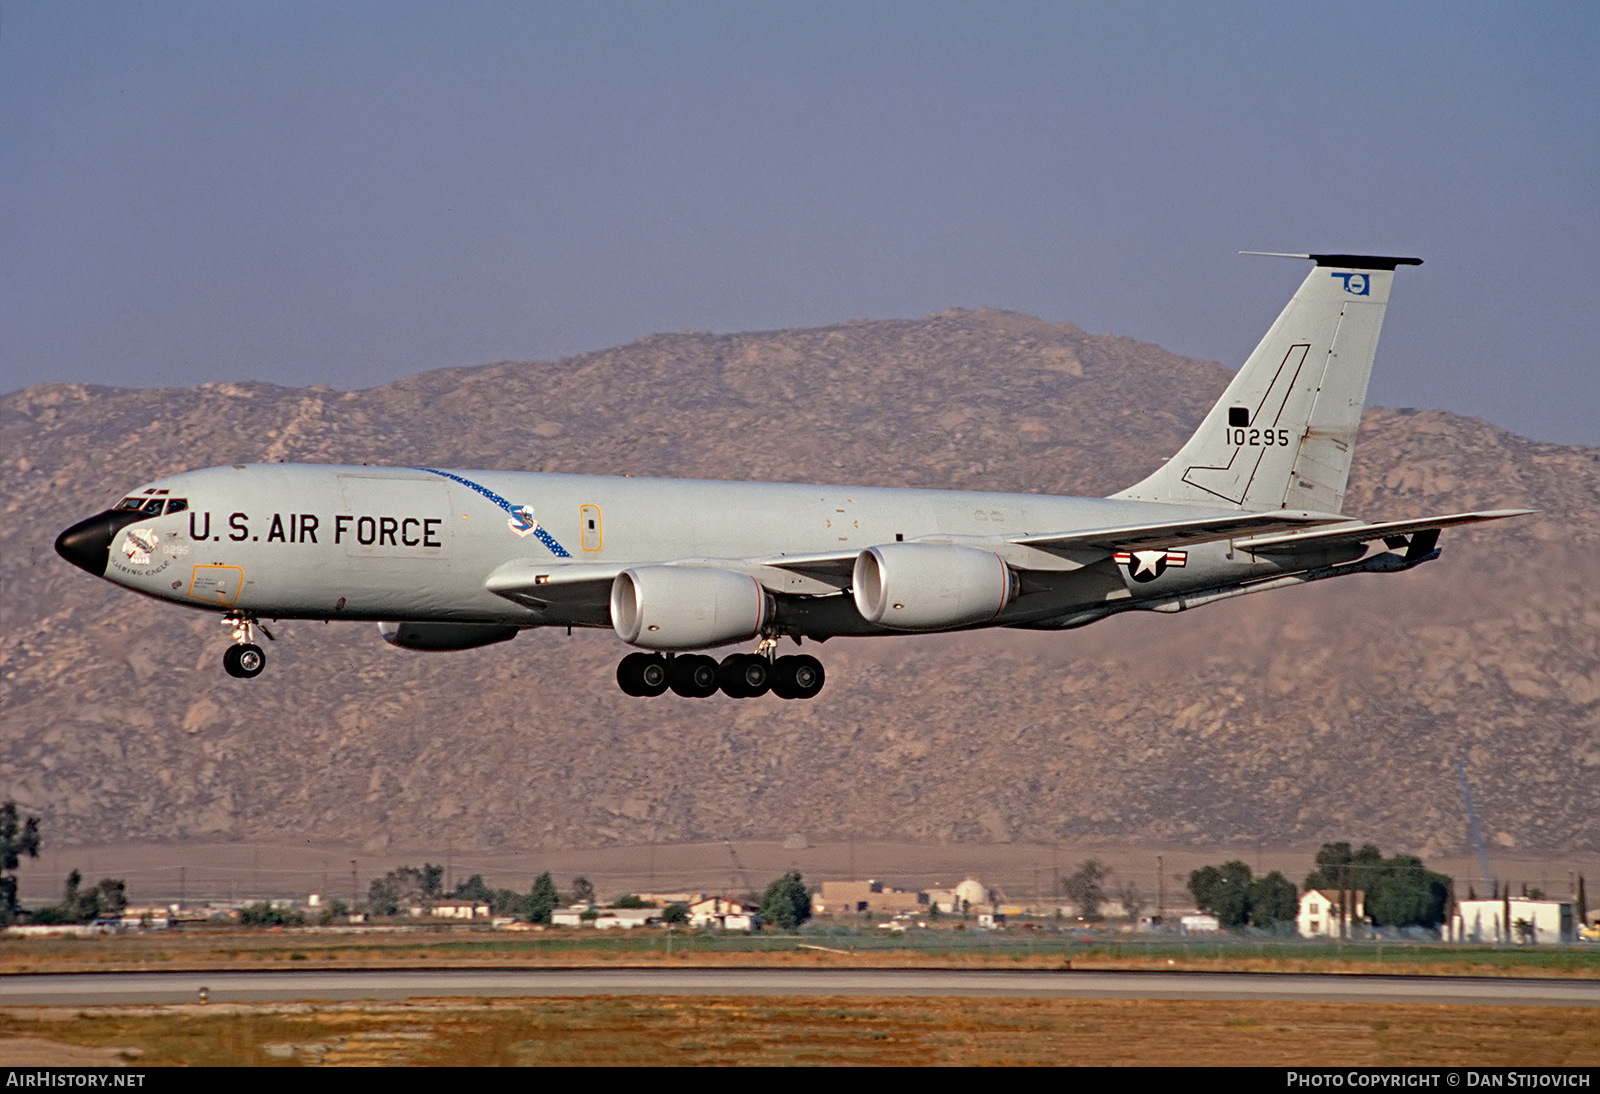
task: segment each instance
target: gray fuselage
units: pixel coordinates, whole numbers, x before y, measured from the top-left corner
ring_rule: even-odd
[[[1035,495],[796,484],[768,484],[531,473],[280,464],[208,468],[162,478],[129,496],[185,500],[182,511],[142,517],[115,532],[104,577],[137,591],[186,606],[272,618],[400,620],[531,626],[609,626],[604,597],[589,595],[533,603],[491,591],[494,575],[521,570],[604,572],[648,564],[713,565],[716,560],[739,560],[777,597],[780,629],[818,639],[840,634],[897,633],[867,623],[853,608],[846,571],[804,576],[759,565],[778,556],[844,554],[900,540],[954,542],[1232,513],[1151,502]],[[1284,571],[1284,561],[1234,554],[1228,542],[1191,547],[1187,565],[1140,583],[1102,551],[1055,554],[1032,550],[1021,594],[987,625],[1060,626],[1077,613],[1103,614],[1119,602]]]

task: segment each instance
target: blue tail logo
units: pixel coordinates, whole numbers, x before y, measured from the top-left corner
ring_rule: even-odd
[[[1351,272],[1332,272],[1331,276],[1343,281],[1345,291],[1353,295],[1368,296],[1370,291],[1370,278],[1368,274]]]

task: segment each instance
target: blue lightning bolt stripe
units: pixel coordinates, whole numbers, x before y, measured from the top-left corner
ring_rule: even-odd
[[[549,548],[557,557],[570,558],[569,552],[563,547],[541,526],[536,526],[533,532],[534,536]]]
[[[516,506],[488,488],[464,478],[444,471],[431,468],[421,467],[415,469],[443,477],[464,486],[490,501],[514,517]],[[571,554],[541,526],[536,523],[533,532],[534,536],[558,557],[571,558]]]

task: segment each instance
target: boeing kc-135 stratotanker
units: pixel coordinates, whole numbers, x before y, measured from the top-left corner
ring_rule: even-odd
[[[233,677],[255,677],[266,662],[253,634],[261,619],[376,620],[386,641],[413,650],[460,650],[504,641],[531,627],[609,627],[635,648],[618,666],[617,683],[627,694],[813,697],[823,688],[824,667],[809,654],[776,656],[779,640],[937,632],[996,626],[1048,630],[1074,628],[1129,609],[1176,612],[1227,598],[1351,574],[1398,572],[1437,558],[1440,529],[1530,512],[1501,510],[1364,523],[1340,515],[1375,349],[1396,266],[1421,264],[1415,258],[1317,254],[1314,268],[1190,440],[1148,478],[1107,498],[411,468],[290,464],[238,465],[179,473],[139,487],[112,508],[61,533],[56,551],[86,571],[152,597],[221,614],[235,636],[223,664]],[[697,651],[753,640],[757,648],[716,660]]]

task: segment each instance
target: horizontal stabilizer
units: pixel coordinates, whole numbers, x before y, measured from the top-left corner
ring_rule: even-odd
[[[1400,538],[1420,532],[1436,532],[1442,528],[1528,515],[1538,511],[1518,509],[1472,512],[1369,524],[1355,522],[1328,527],[1264,535],[1236,541],[1236,547],[1251,553],[1287,552],[1308,547],[1326,547],[1367,542],[1378,539]]]
[[[1398,265],[1422,265],[1423,259],[1410,257],[1339,254],[1299,254],[1271,252],[1240,251],[1241,255],[1315,260],[1317,265],[1347,269],[1395,270]]]

